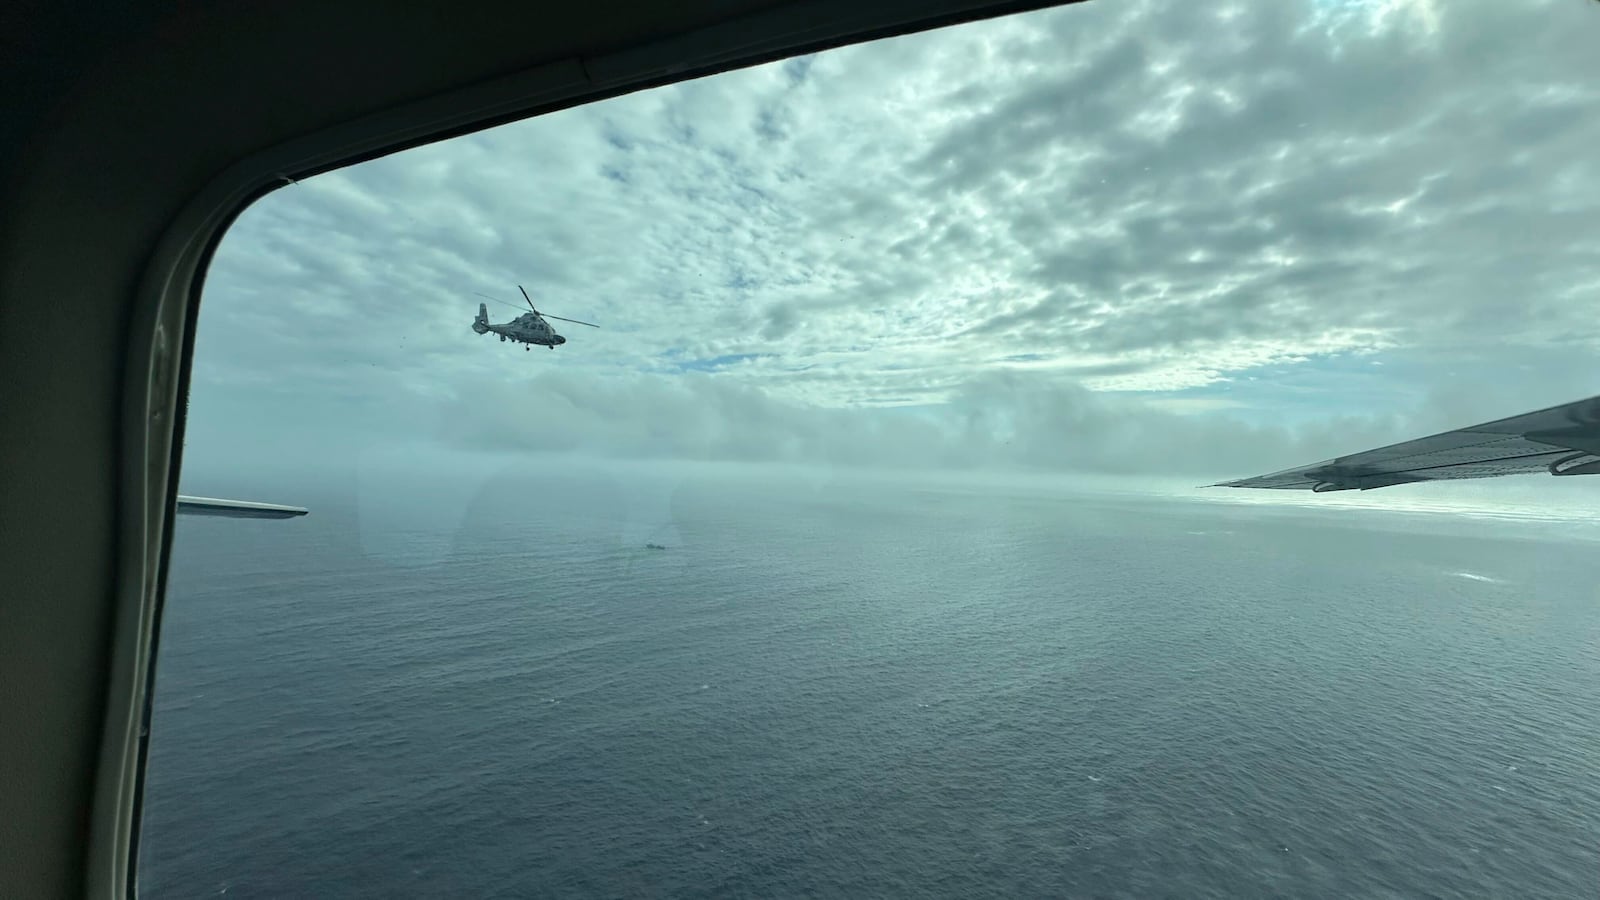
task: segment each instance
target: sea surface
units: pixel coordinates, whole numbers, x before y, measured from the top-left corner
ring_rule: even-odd
[[[313,897],[1598,897],[1600,885],[1600,531],[1557,520],[1216,502],[1188,497],[997,488],[950,481],[684,477],[666,482],[530,473],[487,482],[453,505],[425,492],[409,509],[386,493],[308,498],[313,515],[289,522],[182,519],[162,632],[138,878],[144,897]]]

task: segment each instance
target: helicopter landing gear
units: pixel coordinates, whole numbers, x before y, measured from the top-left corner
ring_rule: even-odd
[[[504,342],[506,339],[504,335],[500,335],[499,338],[501,342]]]
[[[524,348],[526,352],[527,351],[531,349],[531,346],[527,345],[526,344]]]

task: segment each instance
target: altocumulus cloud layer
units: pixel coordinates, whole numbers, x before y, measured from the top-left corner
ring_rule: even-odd
[[[316,453],[368,443],[691,458],[1248,474],[1600,392],[1600,178],[1592,149],[1600,145],[1600,5],[1583,2],[1368,2],[1256,0],[1229,5],[1095,2],[849,48],[629,96],[418,149],[283,188],[248,210],[227,238],[208,279],[196,365],[190,463],[215,465],[265,447]],[[519,281],[548,312],[602,323],[601,331],[557,324],[570,340],[561,350],[525,352],[469,332],[481,291],[514,302]],[[490,304],[497,322],[516,311]]]

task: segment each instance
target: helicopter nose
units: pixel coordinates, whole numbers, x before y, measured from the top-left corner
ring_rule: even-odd
[[[563,344],[567,341],[563,336],[558,335],[554,335],[553,338],[554,343],[558,345]]]

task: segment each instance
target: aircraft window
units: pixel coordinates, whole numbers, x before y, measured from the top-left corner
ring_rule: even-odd
[[[849,47],[609,100],[377,159],[276,190],[241,215],[211,264],[198,331],[181,493],[307,507],[309,515],[276,521],[190,516],[180,519],[162,631],[137,878],[148,896],[311,896],[1588,896],[1594,891],[1600,733],[1599,478],[1549,476],[1595,462],[1593,406],[1354,459],[1350,455],[1600,394],[1599,4],[1244,0],[1226,5],[1091,2]],[[1196,488],[1266,474],[1301,489]],[[1413,481],[1528,469],[1518,478]]]

